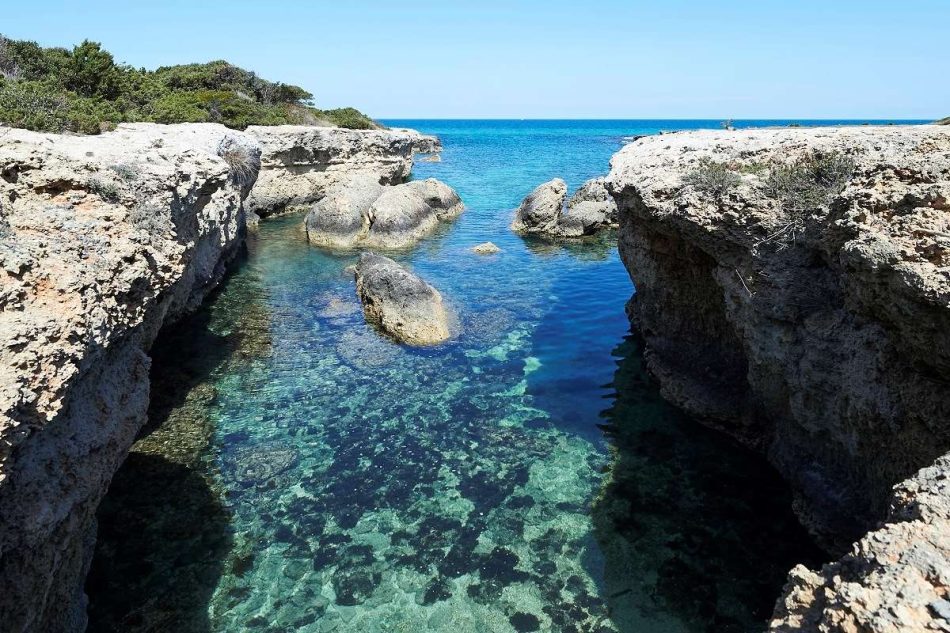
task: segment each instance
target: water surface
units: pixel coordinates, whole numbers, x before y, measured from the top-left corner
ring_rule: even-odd
[[[417,163],[414,177],[437,177],[456,187],[468,207],[463,216],[414,248],[392,254],[435,285],[461,316],[462,334],[439,348],[413,349],[394,344],[365,324],[347,268],[359,254],[322,251],[307,244],[297,215],[266,221],[248,241],[248,252],[218,294],[193,318],[165,332],[156,345],[150,428],[116,477],[100,515],[100,539],[88,586],[92,631],[547,631],[761,631],[791,565],[820,559],[791,514],[788,490],[761,459],[664,404],[641,365],[638,343],[622,310],[634,289],[617,255],[613,235],[569,245],[522,239],[508,230],[513,208],[536,184],[559,175],[573,188],[608,169],[608,159],[628,137],[680,127],[714,127],[716,122],[526,122],[398,121],[443,137],[442,163]],[[498,255],[477,256],[469,248],[488,239],[503,249]]]

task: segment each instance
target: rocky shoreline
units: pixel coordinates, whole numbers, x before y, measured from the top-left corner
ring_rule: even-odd
[[[791,129],[679,133],[643,138],[627,146],[614,157],[608,186],[621,208],[620,253],[638,290],[628,308],[646,343],[646,360],[668,400],[765,453],[792,486],[800,518],[830,550],[851,553],[819,572],[795,569],[771,624],[773,630],[878,631],[946,630],[949,554],[946,527],[945,453],[950,447],[950,356],[950,213],[950,135],[944,127],[919,126]]]
[[[122,124],[116,131],[92,137],[62,136],[0,127],[0,263],[4,272],[0,295],[0,460],[0,610],[5,631],[83,631],[86,620],[83,584],[95,542],[95,510],[145,420],[149,397],[149,348],[160,328],[197,307],[222,278],[227,265],[241,247],[249,216],[272,213],[281,206],[318,200],[327,186],[342,175],[360,171],[395,185],[409,175],[414,151],[437,151],[438,140],[412,131],[360,131],[282,126],[237,132],[215,124]]]
[[[442,151],[439,139],[410,130],[352,130],[340,128],[305,126],[250,126],[245,133],[260,144],[262,151],[262,163],[258,180],[247,201],[247,209],[260,217],[307,208],[320,199],[332,186],[360,174],[372,174],[381,185],[394,185],[404,182],[409,176],[414,154],[433,154]]]
[[[765,454],[796,493],[796,512],[820,541],[842,558],[818,571],[795,567],[774,612],[772,631],[950,631],[947,459],[950,437],[950,206],[950,128],[917,126],[690,132],[640,138],[616,154],[605,186],[620,210],[619,251],[638,289],[628,309],[646,344],[645,360],[668,400]],[[415,153],[440,151],[438,140],[410,130],[362,131],[297,126],[253,127],[242,133],[213,124],[126,124],[98,137],[74,137],[0,128],[0,460],[0,612],[6,631],[83,630],[86,620],[83,583],[95,542],[95,510],[144,422],[149,399],[149,349],[160,329],[197,307],[217,285],[255,219],[298,208],[316,209],[326,195],[361,177],[381,189],[407,180]],[[599,179],[577,194],[565,213],[566,188],[557,183],[543,205],[526,204],[539,219],[526,224],[520,211],[515,230],[576,237],[614,224],[613,208]],[[414,241],[436,222],[459,215],[462,203],[439,182],[413,185],[430,189],[416,224],[395,223]],[[438,293],[419,279],[439,324],[422,342],[435,343],[449,336]],[[574,214],[597,221],[566,222]]]

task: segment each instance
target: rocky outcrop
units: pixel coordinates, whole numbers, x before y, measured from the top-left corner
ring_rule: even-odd
[[[377,325],[384,331],[400,341],[412,345],[431,345],[441,343],[450,337],[450,314],[445,307],[440,293],[426,282],[391,259],[371,253],[362,253],[356,268],[356,287],[367,321]]]
[[[856,631],[872,633],[919,633],[950,630],[950,479],[950,457],[941,457],[935,462],[895,488],[885,524],[858,541],[846,556],[815,573],[800,565],[792,570],[783,596],[777,605],[769,630],[779,633],[810,631],[841,633]]]
[[[559,218],[558,225],[561,234],[566,237],[579,237],[585,235],[590,235],[607,228],[618,228],[618,213],[616,203],[607,191],[605,178],[595,178],[584,183],[571,197],[568,201],[566,213]]]
[[[556,178],[538,186],[530,194],[526,196],[517,210],[511,229],[517,232],[526,233],[543,233],[550,232],[556,224],[564,205],[567,195],[567,185],[562,179]]]
[[[145,419],[149,390],[149,347],[160,326],[196,306],[223,275],[225,265],[241,243],[245,220],[242,199],[254,183],[261,152],[254,139],[214,124],[174,125],[133,124],[96,137],[61,136],[0,128],[0,397],[0,619],[4,631],[79,631],[85,626],[83,583],[95,540],[95,510]]]
[[[598,178],[588,181],[572,195],[565,210],[565,201],[567,197],[567,185],[562,179],[555,179],[539,186],[526,197],[516,212],[516,217],[510,228],[521,233],[535,234],[555,238],[575,238],[593,234],[605,228],[615,228],[617,224],[617,205],[607,191],[604,178]]]
[[[916,618],[937,617],[944,603],[918,608],[930,596],[947,596],[946,557],[945,488],[911,480],[896,493],[907,503],[892,501],[891,487],[950,450],[950,201],[950,129],[933,126],[897,126],[678,133],[640,139],[614,156],[608,187],[620,208],[620,253],[637,288],[628,310],[647,344],[646,361],[667,398],[708,422],[761,449],[792,485],[799,515],[826,546],[839,551],[891,512],[889,523],[861,540],[849,556],[818,574],[797,569],[776,615],[778,629],[799,617],[811,622],[877,622],[864,628],[843,624],[802,630],[879,631],[914,630]],[[914,578],[915,566],[932,586],[930,591],[913,579],[906,599],[894,578]],[[911,618],[899,626],[887,624],[891,605],[900,605],[896,618]],[[943,478],[945,459],[934,466]]]
[[[372,174],[360,173],[333,186],[324,198],[314,205],[304,221],[309,241],[316,245],[341,248],[363,247],[374,248],[401,248],[413,245],[436,228],[441,222],[456,218],[465,208],[455,190],[434,178],[392,186],[381,186]]]
[[[441,144],[436,137],[423,135],[413,130],[353,130],[338,128],[303,126],[250,126],[245,133],[256,140],[262,148],[262,167],[257,183],[247,201],[247,209],[262,217],[285,211],[308,207],[322,198],[331,187],[357,173],[371,174],[381,184],[399,184],[409,176],[414,153],[429,153],[441,151]]]
[[[486,242],[473,246],[472,250],[475,254],[484,255],[490,255],[495,254],[501,252],[501,248],[491,242]]]

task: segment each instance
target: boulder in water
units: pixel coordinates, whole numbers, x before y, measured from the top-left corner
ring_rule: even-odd
[[[357,294],[362,302],[366,319],[400,341],[412,345],[431,345],[440,343],[450,338],[449,314],[444,305],[440,293],[426,282],[391,259],[372,253],[363,253],[357,266],[356,283]]]
[[[382,193],[384,188],[374,173],[360,173],[331,187],[323,199],[316,203],[306,217],[305,225],[308,238],[311,243],[323,246],[344,247],[352,247],[363,237],[369,228],[368,211],[370,207]]]
[[[355,176],[332,187],[324,198],[313,206],[305,221],[309,241],[317,245],[344,248],[361,246],[381,248],[400,248],[413,245],[434,229],[439,223],[457,217],[464,209],[461,199],[451,187],[435,179],[416,181],[394,186],[381,186],[371,173]]]
[[[605,178],[601,177],[586,181],[570,198],[567,205],[567,212],[560,216],[556,228],[558,234],[565,237],[579,237],[585,235],[590,235],[606,228],[618,228],[618,209],[616,203],[607,190],[605,184]]]
[[[491,242],[484,242],[486,243],[479,244],[473,247],[472,250],[474,253],[482,255],[488,255],[497,253],[502,251],[498,246]]]
[[[552,231],[556,226],[565,202],[567,194],[567,185],[562,179],[556,178],[538,186],[524,199],[517,211],[515,219],[511,226],[514,231],[525,233],[546,233]]]
[[[541,185],[525,198],[518,210],[512,229],[518,232],[544,235],[548,237],[580,237],[593,234],[605,228],[615,228],[618,224],[618,216],[617,205],[606,189],[604,177],[589,180],[577,190],[567,203],[567,210],[564,211],[567,187],[563,180],[555,179]]]

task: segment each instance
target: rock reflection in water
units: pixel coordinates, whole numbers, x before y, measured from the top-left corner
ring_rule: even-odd
[[[786,486],[764,460],[720,434],[702,427],[663,401],[642,366],[639,343],[632,335],[615,350],[618,366],[613,386],[616,391],[614,405],[604,413],[604,431],[611,440],[613,460],[608,478],[592,509],[596,536],[604,551],[606,593],[615,626],[624,632],[677,631],[720,633],[762,631],[790,568],[800,562],[816,564],[822,557],[792,513],[791,497]]]

